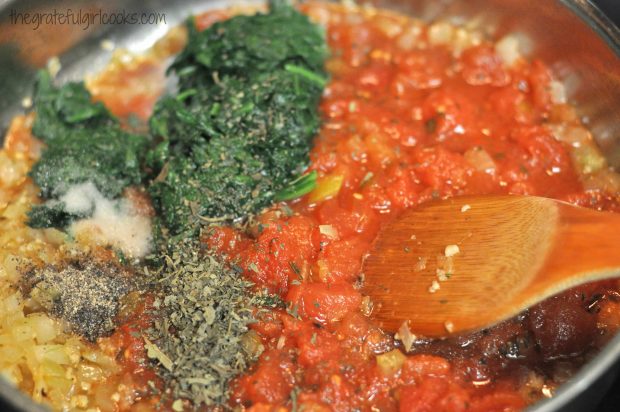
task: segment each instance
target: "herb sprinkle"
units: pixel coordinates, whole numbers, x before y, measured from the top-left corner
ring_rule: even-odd
[[[228,384],[231,379],[247,368],[250,356],[242,349],[242,339],[248,331],[248,324],[253,321],[252,307],[256,305],[258,299],[250,293],[251,283],[245,281],[239,273],[204,250],[197,241],[185,240],[167,255],[158,276],[161,287],[161,295],[155,302],[155,307],[160,311],[152,328],[148,331],[144,341],[149,345],[151,356],[159,362],[158,374],[167,381],[169,392],[163,396],[172,396],[173,400],[188,399],[196,406],[201,404],[212,405],[225,404],[229,393]]]

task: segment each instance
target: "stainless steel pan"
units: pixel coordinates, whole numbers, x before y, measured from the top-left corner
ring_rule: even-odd
[[[566,84],[570,101],[577,105],[611,164],[620,169],[620,32],[598,9],[584,0],[379,0],[374,2],[381,6],[401,10],[429,20],[438,18],[475,19],[497,35],[517,32],[527,41],[529,57],[538,57],[550,64],[556,76]],[[77,79],[102,67],[111,53],[102,49],[99,42],[108,38],[118,46],[141,52],[166,30],[165,26],[143,25],[113,25],[94,27],[84,30],[80,26],[60,25],[51,33],[11,24],[11,11],[22,12],[73,8],[74,10],[92,8],[104,11],[153,11],[165,14],[168,27],[178,24],[191,13],[231,5],[227,0],[126,0],[49,0],[0,0],[0,132],[5,131],[11,118],[22,111],[21,100],[30,95],[35,70],[54,54],[59,54],[62,65],[60,80]],[[620,336],[616,336],[605,348],[551,398],[533,406],[529,410],[539,412],[592,410],[609,387],[618,371],[617,363],[620,358]],[[31,411],[46,410],[0,379],[0,398],[18,410]]]

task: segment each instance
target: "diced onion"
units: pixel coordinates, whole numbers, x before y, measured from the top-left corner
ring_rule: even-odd
[[[431,45],[442,45],[449,44],[452,40],[454,32],[454,29],[453,25],[447,22],[437,22],[430,26],[428,30],[428,40]]]
[[[329,278],[329,269],[327,264],[325,260],[323,259],[318,259],[317,263],[318,269],[318,275],[319,279],[323,282],[327,282]]]
[[[55,322],[55,321],[44,315],[39,313],[35,313],[37,314],[32,314],[27,317],[27,321],[32,328],[34,332],[37,343],[42,344],[46,343],[54,339],[58,336],[58,327]]]
[[[414,343],[417,338],[416,335],[412,334],[409,328],[407,320],[400,326],[397,334],[398,338],[403,344],[405,351],[409,352]]]
[[[590,132],[586,129],[580,126],[552,125],[550,127],[552,134],[556,140],[566,143],[574,147],[579,147],[584,145],[593,140],[592,139]]]
[[[339,238],[339,234],[336,228],[332,225],[319,225],[319,229],[320,233],[331,239],[337,239]]]
[[[423,29],[417,25],[413,25],[407,28],[401,33],[396,42],[399,47],[403,50],[413,50],[419,41]]]
[[[91,382],[103,379],[104,375],[103,370],[99,367],[91,365],[85,364],[80,364],[77,369],[77,376],[79,380],[87,382]]]
[[[477,147],[467,150],[464,154],[465,160],[473,167],[477,170],[483,172],[491,174],[495,172],[496,167],[495,163],[490,155],[482,148]]]
[[[585,179],[583,183],[586,190],[600,190],[607,193],[612,194],[620,193],[620,174],[606,168],[604,168],[592,174]]]
[[[576,147],[571,151],[571,155],[575,168],[583,174],[590,174],[598,171],[607,166],[606,160],[595,146],[589,144]]]
[[[495,46],[495,50],[498,55],[503,61],[506,65],[511,66],[521,57],[519,41],[515,35],[509,35],[504,37],[497,42]]]
[[[555,104],[563,104],[567,102],[567,94],[566,89],[563,83],[559,82],[560,81],[552,80],[549,85],[552,102]]]
[[[389,38],[393,38],[400,34],[402,30],[402,25],[397,22],[394,18],[386,16],[379,16],[374,19],[374,23],[379,30],[386,36]]]
[[[398,349],[395,349],[391,351],[377,356],[376,359],[377,365],[382,374],[386,376],[391,376],[399,371],[406,360],[406,356]]]
[[[66,365],[70,363],[70,359],[64,345],[56,345],[39,345],[35,347],[34,353],[38,360],[45,363],[50,362],[56,365]],[[61,369],[63,375],[65,370]]]

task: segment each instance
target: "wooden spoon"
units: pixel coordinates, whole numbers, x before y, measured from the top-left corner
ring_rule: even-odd
[[[620,276],[620,214],[600,212],[541,197],[509,196],[488,196],[460,197],[428,203],[407,211],[390,224],[378,235],[371,253],[364,261],[364,294],[369,295],[374,305],[373,314],[386,330],[397,331],[405,321],[413,334],[429,337],[442,337],[488,327],[513,316],[544,299],[574,286],[592,281]]]

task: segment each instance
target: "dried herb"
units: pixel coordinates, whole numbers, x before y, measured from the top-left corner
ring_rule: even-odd
[[[99,337],[108,335],[113,332],[116,326],[115,320],[120,309],[123,297],[136,288],[135,283],[130,274],[113,263],[100,263],[92,260],[87,256],[67,262],[63,267],[49,265],[40,269],[32,268],[23,275],[20,286],[23,294],[34,299],[51,315],[66,321],[72,331],[93,342]]]
[[[201,404],[211,405],[222,404],[228,399],[228,381],[243,371],[248,365],[250,356],[242,350],[241,339],[248,331],[248,324],[253,321],[252,308],[257,303],[249,291],[251,284],[243,280],[239,273],[214,258],[196,242],[185,240],[176,246],[166,258],[158,276],[161,287],[161,297],[155,302],[160,308],[160,318],[147,333],[152,356],[158,360],[158,372],[167,382],[172,399],[188,399],[197,406]]]
[[[278,295],[274,294],[264,294],[256,296],[256,305],[260,307],[266,308],[277,309],[286,309],[286,304],[282,298]]]
[[[430,134],[434,133],[436,131],[437,125],[437,118],[434,117],[429,119],[425,122],[425,128],[427,133]]]

